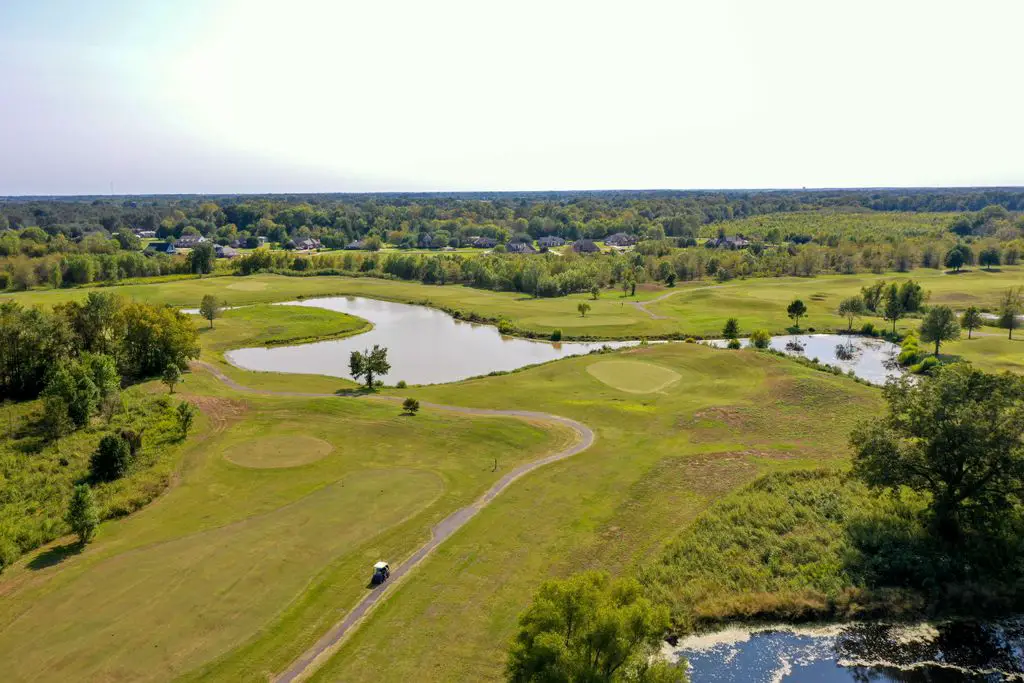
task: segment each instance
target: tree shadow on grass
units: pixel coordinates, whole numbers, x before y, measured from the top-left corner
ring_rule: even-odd
[[[70,557],[81,553],[84,547],[80,542],[73,542],[53,547],[36,555],[27,565],[31,570],[36,571],[48,568],[56,565]]]

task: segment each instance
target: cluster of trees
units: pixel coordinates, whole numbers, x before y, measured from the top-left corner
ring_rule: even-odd
[[[68,405],[69,415],[99,404],[105,391],[124,378],[131,380],[160,375],[170,364],[184,370],[189,359],[199,357],[197,331],[187,316],[170,307],[153,305],[130,300],[108,293],[90,292],[84,300],[57,305],[49,312],[36,308],[26,308],[11,300],[0,304],[0,395],[17,399],[32,399],[41,395],[58,396]]]

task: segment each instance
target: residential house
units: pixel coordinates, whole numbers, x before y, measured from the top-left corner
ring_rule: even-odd
[[[636,236],[622,232],[618,232],[605,238],[604,242],[607,246],[623,248],[635,245],[638,240]]]
[[[193,248],[199,244],[208,241],[205,237],[197,235],[183,235],[175,241],[174,245],[176,249],[189,248]]]
[[[234,248],[229,246],[216,245],[215,248],[215,253],[217,258],[234,258],[239,256],[239,252]]]
[[[496,239],[484,236],[471,238],[469,242],[470,246],[474,248],[489,249],[493,249],[498,243]]]
[[[156,237],[156,232],[152,230],[136,230],[135,235],[141,239],[150,239]]]
[[[322,247],[320,240],[313,238],[307,238],[297,242],[295,247],[296,249],[306,251],[318,249]]]
[[[535,248],[531,244],[524,242],[509,242],[506,246],[507,253],[522,254],[533,254],[537,253]]]
[[[556,236],[543,236],[536,241],[541,248],[546,248],[561,247],[566,243],[563,238]]]
[[[344,248],[347,250],[360,250],[364,249],[364,244],[362,240],[354,240],[346,245]]]
[[[705,243],[705,247],[710,248],[741,249],[747,248],[751,242],[739,235],[736,236],[726,236],[710,239]]]
[[[600,249],[594,241],[589,239],[582,239],[575,241],[572,245],[572,249],[577,253],[585,254],[594,253],[599,253]]]
[[[144,253],[151,254],[164,253],[162,254],[173,255],[177,252],[174,244],[170,242],[153,242],[145,249]]]

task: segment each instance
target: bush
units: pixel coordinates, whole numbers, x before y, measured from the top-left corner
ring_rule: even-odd
[[[556,342],[561,341],[562,337],[562,333],[561,329],[556,329],[552,331],[550,337],[551,341]]]
[[[861,330],[861,334],[874,337],[878,334],[875,328],[873,323],[867,322],[862,326]]]
[[[922,375],[930,375],[942,364],[936,356],[927,356],[919,363],[912,365],[909,369],[911,373]]]
[[[401,380],[396,383],[396,388],[400,388],[401,389],[406,388],[407,384],[404,380]]]
[[[734,349],[732,350],[741,349],[742,345],[738,338],[733,338],[729,340],[727,347],[729,349]]]
[[[913,333],[909,333],[904,339],[901,344],[901,351],[898,358],[899,364],[905,367],[918,363],[922,355],[917,338]]]
[[[404,413],[411,415],[415,415],[418,411],[420,407],[420,402],[416,399],[411,397],[407,397],[403,402],[402,407]]]
[[[767,329],[759,329],[752,332],[750,338],[752,344],[759,349],[765,349],[769,347],[771,340],[771,336]]]
[[[501,319],[498,323],[498,328],[499,332],[503,335],[511,335],[515,332],[515,328],[513,324],[509,321],[505,319]]]
[[[99,481],[113,481],[120,478],[126,474],[131,463],[131,450],[127,441],[118,435],[108,434],[101,439],[97,449],[93,454],[90,460],[90,469],[92,477]]]
[[[15,543],[5,536],[0,536],[0,574],[6,568],[10,566],[16,561],[20,554],[20,548]]]
[[[691,344],[696,343],[696,339],[692,337],[688,337],[685,339],[685,343]]]

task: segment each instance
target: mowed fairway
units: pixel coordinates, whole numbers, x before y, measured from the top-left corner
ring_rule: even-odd
[[[182,468],[181,483],[148,508],[119,522],[107,523],[85,551],[53,565],[40,561],[17,566],[0,579],[0,661],[4,662],[3,680],[168,680],[201,666],[239,646],[268,626],[290,647],[300,647],[305,635],[316,635],[365,594],[370,565],[383,556],[397,563],[429,538],[429,528],[453,510],[468,503],[515,465],[541,456],[564,440],[565,434],[515,419],[466,417],[426,410],[413,418],[400,416],[398,406],[352,399],[301,399],[233,396],[207,375],[190,375],[186,386],[213,425],[204,440],[194,444]],[[288,663],[290,653],[275,661],[276,650],[268,647],[226,678],[259,677]]]
[[[578,419],[597,430],[597,443],[583,455],[542,469],[510,489],[426,560],[421,568],[364,622],[313,680],[322,681],[400,681],[499,680],[515,622],[541,581],[592,567],[623,573],[653,554],[712,501],[767,471],[825,464],[844,465],[848,456],[847,436],[854,420],[881,409],[878,390],[753,351],[730,352],[689,344],[668,344],[562,361],[511,375],[408,391],[422,399],[499,409],[525,406]],[[634,394],[609,386],[588,371],[591,365],[612,362],[647,363],[674,371],[680,379],[658,393]]]

